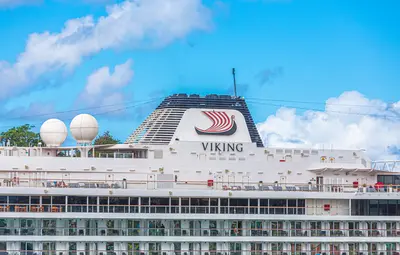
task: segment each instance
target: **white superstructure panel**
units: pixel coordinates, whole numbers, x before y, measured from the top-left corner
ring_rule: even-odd
[[[251,143],[248,129],[246,125],[245,120],[243,116],[239,111],[233,110],[221,110],[199,109],[189,109],[185,111],[185,112],[175,132],[173,137],[172,142],[177,139],[180,141],[204,142],[208,141],[217,142],[226,142],[247,143]],[[219,113],[228,115],[229,121],[233,117],[235,122],[237,126],[235,133],[228,135],[216,135],[208,134],[200,135],[196,132],[195,128],[207,129],[212,126],[214,122],[212,118],[207,116],[204,112],[211,112],[209,111],[217,113],[215,119]],[[224,126],[222,123],[220,126]]]

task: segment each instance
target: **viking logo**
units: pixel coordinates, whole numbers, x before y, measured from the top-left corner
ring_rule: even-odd
[[[203,111],[204,114],[213,122],[212,126],[206,129],[202,129],[195,127],[197,134],[202,135],[226,135],[226,136],[234,134],[236,132],[237,128],[234,115],[233,114],[230,118],[226,112],[207,111]]]

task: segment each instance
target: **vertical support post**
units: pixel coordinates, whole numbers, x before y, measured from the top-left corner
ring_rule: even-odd
[[[232,68],[232,72],[234,84],[234,96],[237,97],[236,81],[235,72],[235,68]]]

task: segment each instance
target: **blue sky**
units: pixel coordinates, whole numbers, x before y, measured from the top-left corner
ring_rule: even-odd
[[[25,123],[40,124],[45,118],[56,117],[69,122],[72,113],[53,113],[67,110],[99,106],[107,102],[115,103],[141,101],[168,95],[172,93],[229,93],[232,85],[231,68],[236,67],[239,94],[249,98],[284,100],[271,105],[256,103],[249,105],[257,123],[265,123],[268,117],[276,115],[280,105],[291,107],[300,106],[286,101],[307,101],[323,103],[330,98],[340,98],[346,91],[358,91],[357,98],[345,99],[358,105],[357,100],[365,98],[368,104],[377,100],[388,106],[399,101],[400,67],[400,19],[398,13],[400,2],[395,0],[382,1],[376,0],[355,1],[343,0],[232,0],[228,1],[196,0],[149,0],[153,5],[139,7],[126,16],[133,15],[120,23],[102,25],[103,37],[96,37],[96,42],[81,38],[93,36],[96,27],[100,27],[99,18],[108,16],[118,3],[122,6],[130,1],[87,1],[45,0],[36,2],[20,0],[18,5],[7,0],[0,0],[0,63],[5,60],[7,67],[0,66],[0,86],[4,92],[0,96],[3,114],[1,128],[6,130],[9,126]],[[102,131],[107,129],[123,141],[157,104],[150,107],[130,108],[118,114],[106,114],[98,116]],[[45,42],[52,35],[61,35],[66,21],[89,16],[93,17],[92,24],[83,26],[82,31],[74,31],[71,37],[61,39],[49,46]],[[102,68],[108,68],[108,77],[105,69],[92,79],[93,87],[101,83],[102,91],[89,100],[91,92],[86,91],[89,77]],[[295,115],[302,118],[305,109],[325,109],[323,104],[302,104]],[[117,65],[121,65],[123,79],[111,77]],[[10,120],[10,113],[16,116],[28,116],[49,113],[46,117],[42,116]],[[172,2],[169,16],[163,17],[166,2]],[[32,43],[35,32],[42,40],[42,45]],[[113,37],[112,32],[119,30],[122,26],[126,26],[125,30]],[[105,110],[94,109],[85,111],[94,114]],[[69,45],[59,52],[57,44]],[[398,146],[399,142],[395,140],[390,146]],[[137,31],[147,34],[142,37]],[[79,48],[74,48],[74,43],[79,44]],[[353,107],[352,112],[360,110]]]

